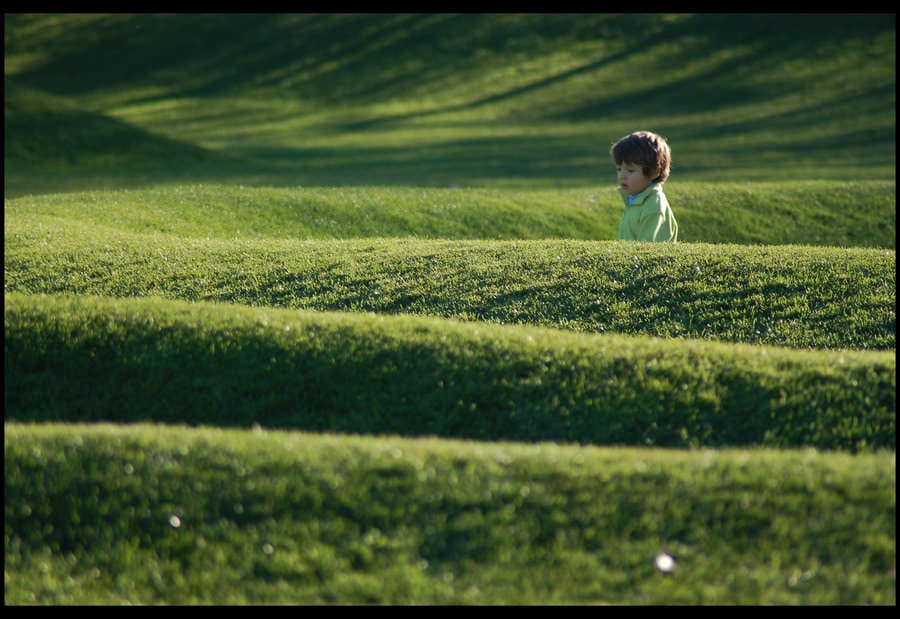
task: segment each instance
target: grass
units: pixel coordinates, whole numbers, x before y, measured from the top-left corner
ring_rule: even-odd
[[[179,185],[148,190],[80,192],[18,198],[5,201],[6,292],[160,297],[193,301],[220,301],[266,307],[424,315],[507,324],[527,324],[593,333],[639,334],[808,348],[895,349],[895,262],[893,234],[895,211],[892,184],[810,186],[794,194],[776,184],[728,186],[743,208],[727,206],[692,221],[690,207],[679,211],[682,223],[702,236],[718,236],[718,243],[682,243],[673,247],[653,247],[599,240],[611,236],[621,207],[609,191],[537,191],[393,188],[317,189],[238,188],[218,185]],[[786,244],[785,229],[809,237],[815,226],[787,226],[790,218],[823,222],[818,231],[830,245]],[[707,203],[722,190],[716,185],[691,185],[696,202]]]
[[[689,244],[663,248],[634,246],[613,242],[559,240],[465,241],[382,238],[318,241],[257,239],[183,238],[168,235],[120,233],[99,227],[84,228],[73,222],[72,226],[47,223],[7,228],[6,292],[101,295],[123,297],[150,296],[191,301],[215,301],[262,307],[421,315],[513,325],[534,325],[590,333],[610,333],[825,349],[895,350],[895,252],[883,249]]]
[[[5,425],[6,603],[268,604],[892,604],[894,599],[895,460],[892,454],[848,455],[786,450],[657,450],[382,438],[141,425],[39,426]],[[664,550],[676,558],[676,571],[666,575],[653,568],[654,555]]]
[[[8,196],[35,189],[54,192],[72,185],[86,189],[146,186],[166,181],[281,186],[379,186],[569,188],[613,184],[608,146],[639,124],[667,136],[674,152],[672,181],[717,182],[815,180],[857,182],[895,179],[895,15],[781,15],[775,24],[767,15],[390,15],[386,14],[210,16],[198,15],[47,15],[11,15],[5,22],[6,100],[5,185]],[[60,151],[71,163],[35,182],[35,172],[60,158]],[[108,50],[126,46],[129,54],[111,60]],[[59,135],[59,116],[65,116],[65,136]],[[74,146],[59,149],[63,137]]]
[[[641,338],[578,335],[559,331],[357,313],[327,314],[141,299],[117,301],[80,295],[68,297],[9,295],[5,304],[5,419],[21,421],[149,421],[247,427],[254,425],[334,432],[456,437],[489,440],[558,441],[603,445],[720,446],[805,446],[847,450],[891,448],[895,443],[895,360],[893,352],[810,352],[704,343],[680,343]]]
[[[49,195],[40,193],[5,199],[5,212],[14,219],[5,224],[6,237],[40,226],[57,226],[85,233],[84,226],[100,226],[100,231],[89,230],[91,236],[120,232],[157,233],[189,238],[325,240],[379,237],[433,239],[553,239],[614,240],[623,204],[614,187],[598,185],[577,189],[424,188],[399,186],[323,187],[280,188],[213,184],[176,184],[135,190],[72,191]],[[678,235],[681,242],[771,245],[812,245],[896,248],[896,202],[894,181],[850,182],[804,182],[796,183],[671,183],[666,190],[684,232]]]
[[[5,596],[6,604],[896,604],[895,590],[895,160],[895,15],[377,14],[8,14],[4,18]],[[675,155],[667,193],[679,217],[681,244],[657,246],[613,242],[620,211],[607,149],[613,140],[639,127],[666,135]],[[652,561],[663,550],[676,558],[675,572],[661,573]]]

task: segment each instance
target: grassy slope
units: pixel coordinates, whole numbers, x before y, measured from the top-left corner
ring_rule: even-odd
[[[608,144],[638,125],[666,134],[674,148],[673,188],[679,180],[893,180],[895,176],[895,19],[893,15],[820,16],[644,15],[264,15],[250,16],[156,15],[9,16],[5,21],[6,100],[18,114],[6,113],[7,190],[51,190],[68,184],[129,185],[187,178],[275,185],[477,185],[573,187],[612,183]],[[84,114],[84,123],[66,129],[86,146],[66,154],[82,164],[76,173],[46,174],[46,183],[35,182],[41,159],[56,159],[59,141],[53,114],[28,112],[34,90],[65,98]],[[123,123],[121,140],[112,135],[101,145],[91,135],[98,114]],[[143,152],[140,163],[104,165],[102,154]],[[211,161],[184,163],[198,148],[215,155]],[[149,133],[145,147],[133,141],[137,131]],[[160,139],[172,141],[169,151],[158,148]]]
[[[5,202],[6,233],[33,233],[34,227],[51,226],[94,234],[84,226],[99,226],[101,236],[110,228],[122,232],[164,233],[182,237],[218,238],[339,239],[370,237],[409,237],[439,239],[561,239],[614,240],[623,205],[614,187],[597,186],[575,189],[514,190],[510,189],[383,187],[275,188],[188,183],[125,191],[90,191],[8,198]],[[680,242],[780,245],[785,244],[896,248],[896,203],[894,181],[851,182],[807,181],[794,183],[679,183],[666,190],[681,225]]]
[[[832,229],[794,211],[812,189],[798,179],[846,182],[886,181],[891,202],[895,175],[895,19],[894,15],[818,16],[595,16],[371,15],[312,16],[82,15],[5,16],[5,186],[7,198],[81,189],[157,186],[168,181],[298,187],[371,185],[495,186],[561,189],[605,186],[610,178],[607,144],[634,127],[634,118],[668,136],[677,156],[669,193],[682,199],[697,242],[797,242],[790,229],[810,231],[799,243],[892,247],[893,220],[858,218],[846,208],[833,223],[866,229],[835,240]],[[566,508],[571,498],[552,483],[533,493],[536,509],[508,518],[519,504],[477,495],[503,482],[492,474],[464,478],[458,490],[476,497],[454,520],[424,517],[423,529],[408,528],[389,515],[422,497],[402,493],[403,472],[368,461],[339,477],[325,465],[321,475],[349,492],[318,520],[295,526],[274,500],[303,493],[289,475],[266,475],[255,484],[274,502],[258,512],[262,526],[224,517],[218,497],[201,491],[207,462],[219,461],[227,442],[196,431],[176,429],[183,441],[213,445],[207,450],[177,445],[180,455],[181,480],[166,487],[217,521],[190,539],[148,536],[143,546],[131,527],[88,555],[61,549],[51,536],[20,546],[24,531],[71,539],[95,529],[61,517],[72,513],[84,522],[132,522],[161,506],[153,485],[142,484],[123,511],[84,488],[84,470],[120,489],[118,442],[72,428],[61,441],[90,448],[56,449],[40,428],[6,426],[21,449],[7,450],[6,470],[25,471],[14,495],[7,494],[7,596],[22,602],[223,601],[296,601],[300,589],[311,602],[523,602],[521,582],[532,583],[536,601],[651,603],[895,603],[893,456],[816,455],[817,465],[740,454],[737,470],[714,476],[720,490],[696,484],[698,507],[684,510],[685,483],[666,501],[673,478],[700,479],[693,456],[661,465],[660,487],[642,485],[652,452],[638,452],[619,494],[604,502],[634,519],[609,521]],[[700,188],[679,181],[790,181],[799,195],[783,200],[739,186],[738,198],[711,214]],[[671,534],[683,542],[673,548],[694,567],[662,582],[647,561]],[[32,483],[54,451],[71,477],[58,475],[59,485]],[[697,514],[715,514],[729,523],[702,539]],[[457,546],[415,545],[417,530],[459,541]],[[597,496],[596,482],[562,467],[586,495]],[[452,455],[454,466],[482,467],[478,454]],[[385,526],[364,531],[346,523],[370,522],[369,505]],[[392,449],[391,443],[362,439],[362,451]],[[141,429],[120,428],[132,441],[153,440]],[[36,526],[30,510],[59,506]],[[514,542],[506,551],[490,533],[496,529]],[[701,236],[690,210],[711,223]],[[324,539],[298,550],[289,539]],[[376,555],[403,567],[388,574]],[[521,479],[542,478],[542,471],[528,468]],[[427,555],[440,579],[423,572]],[[284,438],[292,452],[306,438]],[[504,522],[530,527],[530,533],[502,527]],[[189,568],[213,563],[222,569],[205,572]],[[560,205],[571,196],[556,192],[550,199]],[[478,562],[490,546],[501,553]],[[257,560],[254,547],[276,561]],[[770,217],[752,217],[759,204]],[[541,557],[516,554],[534,547]],[[328,448],[317,435],[308,445]],[[359,495],[384,498],[360,504]],[[333,192],[325,205],[343,203]],[[425,450],[449,449],[443,441]]]
[[[728,450],[682,451],[396,439],[156,426],[5,426],[6,602],[15,604],[50,603],[524,604],[895,604],[895,460],[893,454],[825,454],[812,451]],[[665,550],[676,558],[674,574],[656,572],[653,556]]]
[[[532,324],[584,331],[688,337],[818,348],[892,349],[895,345],[895,262],[893,250],[779,245],[789,230],[808,236],[815,226],[787,226],[788,219],[824,221],[819,229],[825,244],[854,245],[853,239],[865,235],[867,244],[893,247],[893,185],[885,182],[874,186],[830,184],[782,192],[779,184],[734,186],[731,192],[746,209],[768,215],[746,223],[719,210],[696,222],[701,231],[722,233],[717,243],[654,247],[591,241],[596,230],[614,224],[621,207],[605,192],[395,188],[309,189],[238,188],[200,185],[161,187],[154,190],[76,193],[18,198],[5,202],[5,290],[38,293],[75,293],[126,296],[153,295],[186,300],[218,300],[260,306],[420,314],[516,324]],[[696,185],[693,199],[705,203],[720,188]]]
[[[482,439],[674,446],[805,446],[849,450],[893,447],[895,440],[895,362],[893,352],[824,352],[609,336],[586,336],[554,330],[355,313],[327,314],[145,299],[115,300],[78,295],[68,297],[9,294],[5,306],[5,416],[12,421],[149,421],[247,427],[251,425],[349,433],[425,435]]]
[[[191,301],[219,301],[261,307],[410,314],[517,325],[535,325],[581,332],[688,338],[822,349],[895,350],[895,252],[863,248],[759,247],[699,244],[660,248],[605,242],[554,240],[508,241],[447,241],[404,239],[360,239],[308,242],[261,240],[182,239],[159,235],[104,234],[93,227],[87,233],[74,226],[66,232],[47,226],[24,233],[7,231],[6,292],[119,296],[150,296]]]

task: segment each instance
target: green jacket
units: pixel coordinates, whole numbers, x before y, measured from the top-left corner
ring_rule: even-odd
[[[627,197],[620,187],[619,191],[625,205],[617,236],[617,240],[651,241],[660,242],[677,242],[678,225],[673,212],[664,193],[662,185],[653,183],[638,195],[630,206]]]

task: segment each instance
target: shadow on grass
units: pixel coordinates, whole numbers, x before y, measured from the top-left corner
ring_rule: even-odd
[[[372,101],[394,97],[420,85],[454,75],[462,64],[476,69],[485,55],[502,58],[522,52],[537,53],[572,40],[633,35],[659,21],[658,16],[641,14],[633,15],[399,14],[366,13],[360,14],[193,14],[167,15],[135,14],[63,16],[7,15],[5,26],[7,55],[40,51],[44,60],[17,72],[17,76],[32,87],[71,96],[102,90],[129,88],[141,82],[167,86],[167,96],[200,96],[234,92],[248,86],[277,87],[307,98],[333,102],[351,97]]]
[[[877,83],[864,92],[837,92],[788,110],[767,111],[726,124],[704,122],[704,113],[758,103],[815,85],[800,81],[763,82],[750,79],[800,57],[811,66],[849,41],[862,41],[896,29],[894,15],[529,15],[439,14],[45,15],[8,15],[5,20],[6,52],[11,67],[6,80],[5,187],[8,196],[80,188],[138,187],[144,184],[193,181],[287,186],[406,185],[451,186],[494,184],[559,187],[613,185],[608,145],[621,134],[612,131],[650,118],[675,146],[674,178],[720,180],[792,177],[782,169],[787,158],[818,162],[817,178],[846,177],[875,157],[893,166],[895,145],[893,129],[894,86]],[[225,94],[246,95],[265,89],[319,104],[339,103],[363,110],[366,104],[405,98],[476,74],[486,66],[502,66],[545,54],[571,50],[572,43],[608,43],[609,54],[524,84],[497,87],[455,106],[337,123],[319,129],[341,136],[446,113],[471,111],[519,100],[540,91],[563,88],[569,81],[619,64],[637,51],[650,60],[647,71],[661,72],[660,88],[635,97],[605,87],[570,99],[556,97],[542,110],[530,111],[536,121],[595,123],[602,135],[511,135],[426,142],[397,147],[268,147],[265,140],[235,140],[217,152],[149,132],[80,106],[79,96],[98,93],[130,103],[180,97],[213,98]],[[256,117],[211,105],[208,111],[178,122],[191,124],[191,135],[211,135],[236,123],[251,134],[258,125],[278,123],[275,115]],[[672,83],[662,79],[673,69],[733,48],[742,53]],[[866,118],[866,126],[835,132],[855,118]],[[72,98],[55,101],[50,93]]]
[[[97,160],[112,162],[116,165],[150,163],[156,160],[166,160],[187,163],[215,157],[214,153],[195,145],[155,134],[108,116],[88,111],[69,101],[26,88],[21,88],[9,78],[5,83],[5,104],[4,159],[7,164],[21,164],[60,165],[75,166],[88,165]]]
[[[893,14],[744,14],[709,14],[669,16],[657,14],[382,14],[221,14],[5,15],[5,55],[40,52],[42,60],[16,70],[17,77],[30,86],[69,97],[101,90],[128,89],[142,83],[165,87],[166,97],[215,95],[251,87],[274,87],[311,99],[333,102],[352,98],[370,102],[404,96],[413,89],[477,69],[486,62],[501,63],[569,47],[574,42],[627,42],[628,52],[676,43],[677,52],[668,51],[657,61],[673,68],[729,47],[753,44],[754,54],[712,73],[713,82],[703,81],[684,90],[689,96],[697,85],[714,94],[720,86],[739,87],[733,78],[735,68],[747,71],[775,67],[790,59],[826,51],[832,42],[852,37],[867,37],[896,28]],[[471,103],[475,106],[514,96],[570,78],[614,60],[615,56]],[[699,103],[696,95],[681,102],[690,108]]]

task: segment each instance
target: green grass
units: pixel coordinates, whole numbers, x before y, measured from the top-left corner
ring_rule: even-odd
[[[689,206],[680,211],[682,224],[718,241],[658,247],[609,241],[622,208],[611,191],[378,188],[279,189],[197,185],[24,197],[5,201],[5,292],[160,297],[193,301],[222,301],[257,306],[424,315],[507,324],[529,324],[592,333],[638,334],[811,348],[895,349],[895,276],[893,183],[862,185],[820,184],[784,190],[779,183],[727,185],[741,207],[726,204],[692,221]],[[700,204],[713,201],[721,186],[697,184],[689,198]],[[790,219],[820,222],[820,227],[787,225]],[[816,235],[822,248],[797,238]]]
[[[895,592],[896,17],[892,14],[400,14],[10,14],[4,15],[5,603],[12,604],[894,604]],[[621,210],[608,153],[611,142],[634,129],[652,129],[668,137],[675,159],[666,190],[681,225],[679,245],[659,246],[613,242]],[[659,573],[652,560],[662,550],[676,557],[675,573]]]
[[[9,294],[5,306],[5,419],[21,421],[148,421],[248,427],[252,425],[347,433],[458,437],[485,440],[558,441],[604,445],[695,446],[805,446],[847,450],[892,448],[895,442],[895,356],[893,352],[808,351],[615,336],[588,336],[552,330],[370,314],[301,312],[143,299],[130,300]]]
[[[137,235],[81,224],[62,225],[45,221],[28,227],[7,225],[5,293],[77,294],[128,297],[150,296],[191,301],[215,301],[262,307],[420,315],[513,325],[535,325],[588,333],[613,333],[824,349],[895,350],[895,255],[894,250],[832,247],[683,244],[661,248],[613,242],[564,240],[463,241],[390,238],[308,241],[261,239],[186,238],[160,234]]]
[[[6,602],[13,604],[717,604],[895,604],[895,454],[852,455],[785,450],[659,450],[398,439],[184,427],[103,425],[69,426],[5,424]],[[661,551],[676,557],[676,571],[665,575],[654,568],[654,556]]]
[[[718,182],[823,180],[853,182],[895,179],[895,16],[891,15],[704,15],[386,15],[138,15],[56,15],[10,16],[5,20],[5,186],[8,195],[30,190],[139,186],[170,180],[282,186],[417,185],[421,186],[578,187],[614,184],[608,151],[612,142],[639,125],[667,136],[674,152],[672,181]],[[43,92],[61,106],[57,113],[33,102]],[[48,165],[60,158],[60,146],[72,169]],[[53,167],[38,183],[34,173]],[[113,49],[128,49],[128,54],[109,56]]]
[[[5,235],[32,233],[34,228],[53,226],[98,238],[116,231],[124,233],[152,233],[194,238],[315,240],[381,237],[406,237],[440,239],[557,239],[614,240],[623,205],[614,185],[574,189],[523,189],[380,187],[277,188],[212,184],[174,184],[136,190],[85,191],[21,196],[5,199]],[[681,225],[680,242],[781,245],[788,244],[896,248],[896,198],[894,181],[853,182],[730,183],[668,182],[666,191]]]

